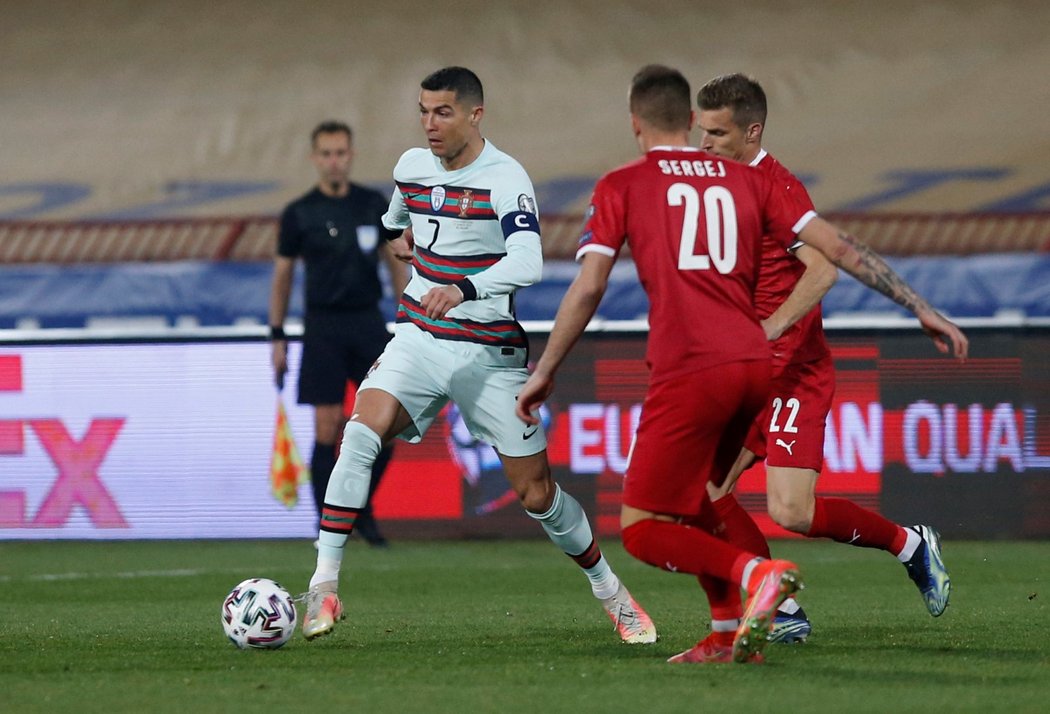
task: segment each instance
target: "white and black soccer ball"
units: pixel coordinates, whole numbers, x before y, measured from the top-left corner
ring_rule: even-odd
[[[221,615],[224,631],[231,642],[239,648],[275,649],[284,645],[294,633],[297,617],[294,601],[288,592],[277,582],[264,578],[251,578],[240,583],[232,589],[223,602]]]

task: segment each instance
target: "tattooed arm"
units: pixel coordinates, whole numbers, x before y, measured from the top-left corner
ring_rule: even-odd
[[[964,360],[968,352],[968,340],[956,325],[942,316],[886,263],[884,259],[856,238],[841,231],[833,225],[818,217],[809,222],[797,236],[807,244],[821,251],[832,263],[849,273],[861,282],[906,308],[918,317],[925,333],[932,338],[938,349],[943,353],[952,352],[957,359]]]

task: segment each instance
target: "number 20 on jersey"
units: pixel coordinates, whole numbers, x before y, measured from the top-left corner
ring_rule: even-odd
[[[724,186],[711,186],[704,191],[702,198],[696,188],[687,183],[674,183],[668,188],[667,197],[668,205],[674,207],[684,206],[684,211],[679,250],[678,270],[709,270],[713,266],[720,274],[728,274],[736,267],[738,236],[735,205],[732,194]],[[696,247],[702,201],[709,254],[697,253]]]

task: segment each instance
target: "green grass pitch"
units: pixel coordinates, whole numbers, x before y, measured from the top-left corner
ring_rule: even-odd
[[[946,541],[943,553],[952,576],[952,603],[942,618],[930,618],[902,567],[886,554],[822,542],[774,542],[774,552],[799,562],[808,587],[799,598],[813,620],[814,634],[806,645],[770,645],[764,665],[667,665],[664,659],[690,646],[705,630],[708,613],[693,579],[639,565],[611,541],[604,548],[612,563],[657,623],[662,639],[653,646],[622,646],[575,565],[546,541],[398,542],[385,552],[350,544],[341,587],[349,617],[329,636],[308,644],[300,634],[278,651],[238,651],[224,637],[219,619],[220,603],[232,585],[252,575],[275,578],[296,594],[304,588],[316,557],[309,541],[216,542],[0,543],[0,711],[7,712],[427,712],[937,712],[1050,712],[1050,647],[1046,633],[1050,601],[1050,544]]]

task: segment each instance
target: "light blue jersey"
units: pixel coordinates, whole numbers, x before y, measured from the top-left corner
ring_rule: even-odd
[[[479,156],[468,166],[449,172],[429,149],[413,148],[402,155],[393,172],[396,186],[383,222],[388,229],[412,228],[415,244],[412,278],[404,292],[397,314],[397,323],[409,322],[439,339],[472,342],[490,346],[526,348],[525,334],[513,315],[513,295],[516,290],[539,281],[543,269],[538,218],[532,183],[520,164],[487,141]],[[456,283],[467,299],[440,319],[428,319],[419,301],[431,288]]]

